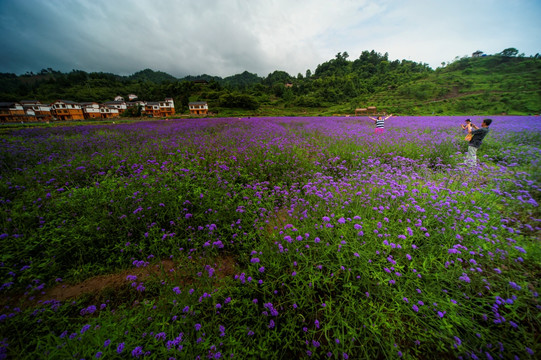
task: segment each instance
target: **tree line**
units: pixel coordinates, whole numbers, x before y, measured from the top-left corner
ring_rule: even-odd
[[[140,100],[158,101],[171,96],[174,100],[178,114],[187,111],[189,101],[207,101],[211,109],[237,109],[256,110],[263,106],[295,109],[306,108],[335,108],[339,110],[350,111],[360,104],[387,106],[392,111],[415,111],[415,104],[448,98],[455,93],[457,88],[461,91],[467,90],[469,82],[479,80],[480,76],[496,71],[508,73],[510,69],[521,69],[526,72],[539,70],[540,59],[539,54],[527,58],[512,47],[499,53],[481,58],[463,57],[434,70],[426,64],[405,60],[389,60],[389,55],[365,50],[353,61],[347,52],[339,52],[334,58],[319,64],[313,72],[309,69],[303,74],[291,75],[284,71],[277,70],[262,78],[248,71],[225,78],[209,75],[189,76],[179,79],[163,72],[146,69],[129,76],[121,76],[109,73],[75,70],[65,73],[48,68],[36,73],[20,75],[0,73],[0,101],[18,101],[28,99],[35,99],[46,102],[64,99],[82,102],[87,101],[103,102],[112,100],[118,95],[136,94]],[[536,111],[529,106],[527,111]]]

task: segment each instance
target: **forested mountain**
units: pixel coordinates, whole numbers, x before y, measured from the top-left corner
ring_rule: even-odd
[[[19,75],[0,73],[0,101],[18,101],[28,99],[50,102],[60,99],[103,102],[112,100],[116,95],[137,94],[140,100],[155,101],[170,97],[175,99],[177,113],[187,112],[188,101],[207,101],[212,112],[224,115],[240,112],[256,115],[297,114],[352,114],[357,107],[375,106],[383,111],[399,114],[528,114],[541,112],[541,60],[539,55],[528,57],[518,55],[518,50],[511,48],[497,54],[477,57],[464,57],[434,70],[427,65],[406,60],[388,60],[388,54],[381,54],[374,51],[363,51],[358,58],[351,60],[347,52],[339,53],[332,59],[317,66],[313,73],[308,69],[305,74],[291,75],[279,69],[263,77],[247,72],[223,78],[206,74],[178,79],[164,72],[146,69],[129,76],[120,76],[108,73],[89,73],[79,70],[64,73],[48,68],[37,74],[30,73]]]
[[[128,77],[129,80],[138,81],[149,81],[154,83],[159,84],[166,82],[173,82],[179,80],[171,75],[164,72],[158,71],[154,71],[150,69],[144,69],[146,70],[139,71]]]

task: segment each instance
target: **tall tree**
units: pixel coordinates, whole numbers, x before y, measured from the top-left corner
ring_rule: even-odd
[[[509,48],[505,49],[501,52],[498,54],[505,57],[512,57],[516,56],[519,52],[520,51],[515,48]]]

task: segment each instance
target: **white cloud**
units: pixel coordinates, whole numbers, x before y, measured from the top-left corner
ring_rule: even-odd
[[[390,0],[249,0],[200,0],[196,1],[134,0],[76,0],[68,2],[3,0],[0,4],[0,44],[7,55],[0,59],[0,71],[20,73],[50,67],[64,71],[77,69],[128,74],[147,68],[164,71],[176,76],[195,75],[205,73],[225,77],[246,70],[264,76],[275,70],[285,70],[293,76],[332,58],[336,53],[347,51],[352,59],[357,58],[363,50],[375,50],[382,53],[388,52],[391,59],[408,59],[438,67],[442,61],[449,61],[477,50],[494,53],[511,46],[529,54],[539,53],[537,36],[541,31],[541,26],[537,20],[541,4],[534,1],[480,0],[456,0],[452,2],[425,0],[394,1]]]

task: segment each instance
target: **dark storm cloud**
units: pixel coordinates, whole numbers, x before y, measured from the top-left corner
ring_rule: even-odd
[[[535,54],[540,26],[536,20],[541,6],[536,1],[514,1],[493,0],[441,2],[422,0],[399,2],[388,0],[298,0],[293,2],[285,0],[201,0],[195,1],[129,0],[1,0],[0,5],[0,45],[4,52],[0,60],[0,72],[21,73],[49,68],[66,72],[74,69],[109,72],[127,75],[146,68],[168,72],[177,77],[202,74],[229,76],[246,70],[264,76],[275,70],[284,70],[295,76],[332,58],[336,53],[346,51],[355,59],[364,49],[388,52],[391,59],[408,59],[429,64],[433,67],[477,50],[493,53],[513,46],[528,54]]]
[[[62,70],[81,69],[89,71],[102,71],[128,74],[146,68],[165,71],[178,76],[203,73],[226,75],[243,70],[262,72],[271,65],[262,53],[259,40],[241,17],[246,11],[239,6],[235,9],[220,2],[188,2],[183,6],[166,1],[139,2],[99,1],[62,1],[54,2],[6,1],[0,5],[2,39],[0,44],[6,53],[0,63],[2,70],[18,73],[49,67]]]

